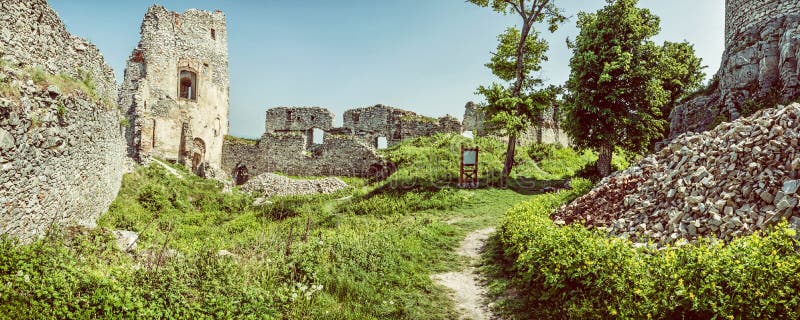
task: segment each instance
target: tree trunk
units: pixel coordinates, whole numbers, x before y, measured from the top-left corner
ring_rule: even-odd
[[[531,24],[525,19],[521,32],[520,43],[518,44],[516,62],[516,82],[512,93],[513,97],[520,98],[522,89],[525,80],[524,65],[523,63],[525,44],[531,28]],[[509,135],[509,139],[504,167],[502,173],[501,182],[503,186],[507,186],[507,181],[513,168],[516,144],[517,142],[517,133],[513,133]],[[522,106],[517,106],[517,116],[520,116],[519,109]]]
[[[599,173],[601,177],[605,177],[611,175],[611,162],[613,154],[613,147],[610,145],[604,145],[599,148],[599,155],[596,166]]]
[[[508,178],[513,167],[514,162],[515,150],[517,141],[517,137],[515,135],[511,135],[509,138],[504,168],[502,172],[502,178],[501,183],[503,187],[507,186]]]

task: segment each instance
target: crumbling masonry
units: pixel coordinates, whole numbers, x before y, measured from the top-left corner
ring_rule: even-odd
[[[120,124],[121,114],[114,103],[116,95],[116,83],[113,72],[94,45],[69,33],[60,19],[45,0],[1,0],[0,5],[0,234],[9,234],[27,242],[44,234],[49,227],[80,225],[93,226],[97,218],[106,211],[119,190],[124,169],[124,142]],[[83,89],[74,89],[77,85],[78,79],[87,86]]]
[[[461,123],[455,118],[448,116],[437,119],[425,117],[412,112],[381,105],[371,107],[349,110],[344,113],[344,126],[338,129],[333,126],[334,115],[327,109],[317,107],[307,108],[287,108],[283,107],[270,109],[266,112],[265,132],[259,141],[230,138],[226,140],[223,150],[223,169],[233,177],[237,184],[245,183],[248,178],[267,172],[279,172],[292,175],[313,176],[380,176],[388,174],[394,169],[377,155],[376,151],[383,142],[387,147],[406,139],[446,132],[461,133]]]
[[[561,117],[559,108],[555,106],[547,109],[543,112],[541,118],[536,121],[519,137],[518,142],[522,144],[534,142],[548,144],[559,144],[565,146],[569,146],[571,142],[567,134],[561,128]],[[463,123],[463,132],[471,132],[476,137],[489,135],[491,133],[485,114],[481,111],[479,106],[472,102],[468,102],[465,107],[465,111]]]
[[[800,20],[800,0],[726,0],[726,49],[723,55],[721,66],[712,84],[705,93],[696,95],[676,107],[670,115],[670,140],[685,132],[702,132],[721,122],[738,118],[743,113],[749,113],[759,106],[772,107],[776,104],[794,101],[800,98]]]
[[[127,110],[131,125],[127,133],[129,156],[143,162],[149,157],[157,157],[170,161],[184,164],[196,172],[213,167],[221,167],[223,138],[228,132],[229,86],[228,55],[225,15],[220,11],[210,12],[191,9],[182,14],[171,12],[161,6],[153,6],[147,12],[141,25],[141,41],[129,58],[119,101],[121,107]]]

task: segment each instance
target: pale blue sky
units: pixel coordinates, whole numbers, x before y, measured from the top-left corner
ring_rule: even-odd
[[[490,83],[494,78],[484,66],[496,46],[496,36],[509,26],[517,24],[517,16],[504,16],[459,0],[356,0],[256,1],[165,0],[158,2],[171,10],[182,12],[189,8],[224,11],[227,15],[231,81],[231,102],[230,113],[231,135],[257,137],[263,133],[264,110],[278,106],[321,106],[333,110],[338,125],[345,110],[379,103],[407,109],[429,116],[451,115],[461,118],[466,100],[481,101],[474,93],[478,85]],[[87,38],[97,45],[121,82],[126,59],[138,42],[141,19],[153,1],[49,0],[73,34]],[[639,5],[649,8],[662,19],[662,33],[656,41],[688,41],[694,44],[710,75],[717,71],[724,47],[724,0],[641,0]],[[576,35],[575,19],[571,19],[555,34],[545,33],[551,44],[550,59],[543,68],[542,75],[549,83],[562,84],[569,75],[568,62],[571,54],[566,48],[565,39]],[[573,17],[578,11],[593,11],[605,4],[604,0],[561,0],[557,2]]]

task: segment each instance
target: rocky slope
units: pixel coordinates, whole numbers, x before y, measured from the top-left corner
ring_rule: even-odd
[[[589,193],[557,211],[552,218],[558,222],[572,223],[581,222],[590,227],[603,228],[613,235],[628,237],[635,241],[651,240],[660,244],[674,243],[679,239],[693,240],[703,236],[713,236],[726,240],[760,230],[785,218],[794,223],[800,223],[798,206],[800,179],[800,103],[761,111],[750,117],[723,124],[713,130],[700,134],[681,136],[659,152],[645,159],[633,167],[605,179]]]

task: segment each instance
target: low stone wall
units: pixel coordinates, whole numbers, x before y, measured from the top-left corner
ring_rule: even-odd
[[[13,235],[25,242],[43,234],[51,225],[62,226],[79,224],[93,226],[96,218],[106,211],[118,192],[124,168],[124,144],[120,122],[121,114],[113,102],[116,94],[113,74],[95,47],[83,40],[69,34],[54,11],[42,0],[3,0],[0,4],[0,214],[0,233]]]
[[[285,174],[299,176],[368,176],[372,167],[376,165],[382,165],[383,161],[376,153],[374,149],[352,136],[334,135],[328,135],[323,144],[312,144],[307,148],[307,136],[298,132],[288,132],[284,133],[265,133],[260,140],[256,143],[235,139],[226,139],[223,148],[223,169],[233,176],[235,181],[244,173],[251,178],[263,173],[278,172]]]
[[[378,138],[386,138],[388,147],[394,145],[404,140],[439,133],[461,133],[462,124],[458,120],[450,116],[446,116],[438,119],[419,115],[413,112],[382,105],[348,110],[344,113],[344,128],[348,129],[363,142],[377,148]]]

